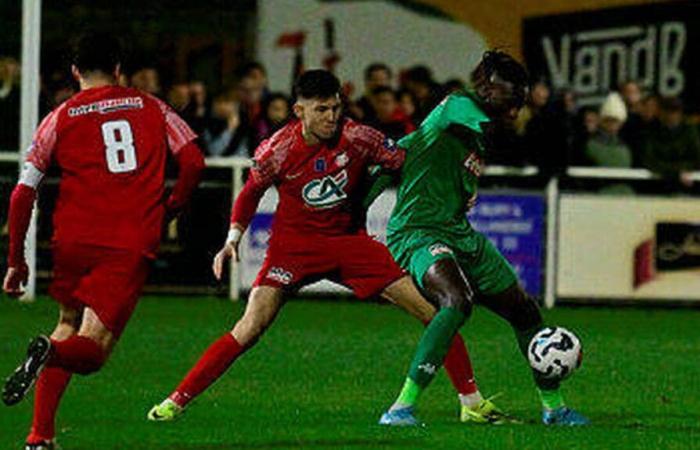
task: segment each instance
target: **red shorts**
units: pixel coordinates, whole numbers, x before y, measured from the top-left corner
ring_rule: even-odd
[[[404,276],[402,269],[396,264],[387,248],[364,233],[350,235],[332,236],[304,236],[285,234],[272,237],[262,266],[253,286],[269,286],[291,290],[297,289],[307,284],[326,278],[349,287],[358,298],[365,298],[380,294],[384,289],[395,281]]]
[[[135,307],[148,274],[149,260],[141,253],[126,250],[79,244],[60,244],[55,245],[53,249],[53,278],[49,290],[50,295],[61,304],[74,309],[89,307],[94,311],[106,327],[117,337],[121,334]]]

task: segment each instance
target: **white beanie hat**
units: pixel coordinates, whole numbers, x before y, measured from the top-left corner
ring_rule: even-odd
[[[625,122],[627,118],[627,109],[623,100],[619,93],[615,92],[611,92],[606,98],[600,108],[599,112],[601,119],[606,117],[616,119],[622,122]]]

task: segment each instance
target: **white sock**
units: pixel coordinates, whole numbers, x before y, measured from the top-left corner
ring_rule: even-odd
[[[480,404],[484,400],[481,394],[478,390],[471,394],[458,394],[459,399],[461,404],[471,409],[475,407]]]

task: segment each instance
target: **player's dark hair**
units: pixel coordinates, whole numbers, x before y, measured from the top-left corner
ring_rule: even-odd
[[[484,53],[481,61],[473,72],[472,77],[473,82],[483,81],[490,82],[496,77],[513,85],[513,102],[518,105],[523,105],[528,92],[529,84],[529,77],[525,67],[507,53],[500,50],[489,50]]]
[[[307,71],[300,75],[295,84],[294,89],[294,94],[297,99],[306,99],[319,98],[324,99],[332,97],[340,93],[340,83],[337,77],[327,70],[317,69]]]
[[[103,32],[88,32],[80,37],[74,49],[73,64],[77,67],[80,72],[89,72],[98,71],[108,74],[112,74],[114,70],[122,61],[122,47],[120,42],[114,35]]]
[[[371,76],[374,72],[380,71],[384,71],[388,73],[391,78],[392,72],[388,65],[381,63],[372,63],[365,68],[364,75],[364,80],[369,80]]]

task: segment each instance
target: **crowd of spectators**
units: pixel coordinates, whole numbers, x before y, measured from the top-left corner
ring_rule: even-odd
[[[652,92],[644,92],[636,81],[627,81],[606,97],[600,106],[580,106],[573,91],[553,92],[545,80],[534,80],[527,103],[514,124],[504,125],[492,138],[487,163],[511,166],[536,165],[544,175],[562,173],[565,168],[574,165],[627,168],[646,168],[681,187],[693,184],[688,173],[700,169],[700,141],[697,124],[687,119],[681,99],[661,97]],[[251,156],[258,143],[281,127],[292,115],[291,97],[286,93],[269,91],[265,67],[255,62],[243,65],[235,75],[233,85],[212,93],[202,81],[176,82],[164,90],[157,69],[144,67],[119,80],[122,84],[133,86],[165,99],[177,110],[200,136],[202,147],[208,156]],[[432,109],[450,92],[465,89],[465,82],[459,78],[438,82],[428,67],[414,66],[397,74],[386,64],[374,63],[365,68],[363,91],[356,96],[352,86],[345,85],[346,111],[350,117],[379,129],[391,138],[398,139],[414,130]],[[6,126],[17,119],[19,112],[19,66],[13,58],[0,58],[0,149],[16,148],[18,127]],[[42,103],[46,112],[74,94],[76,85],[57,73],[42,82]],[[614,183],[604,189],[611,192],[624,193],[629,191],[629,186]]]

